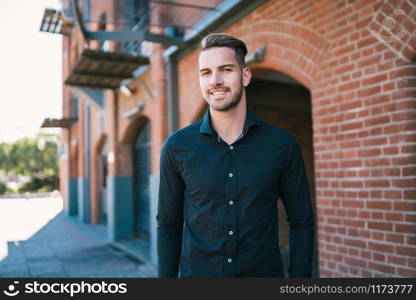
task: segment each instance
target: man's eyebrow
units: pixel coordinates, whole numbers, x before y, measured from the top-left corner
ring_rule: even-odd
[[[236,65],[234,64],[227,64],[219,66],[219,68],[232,67],[236,67]]]
[[[235,67],[237,66],[234,64],[223,64],[225,65],[221,65],[217,68]],[[204,69],[200,69],[199,72],[201,72],[206,71],[211,69],[209,68],[202,68]]]

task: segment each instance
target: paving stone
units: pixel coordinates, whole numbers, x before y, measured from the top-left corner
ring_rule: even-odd
[[[35,277],[41,277],[51,273],[58,274],[62,274],[63,277],[66,273],[66,272],[61,262],[57,260],[47,260],[43,259],[33,262],[29,262],[28,265],[31,274]]]
[[[0,276],[1,278],[8,277],[32,277],[30,272],[26,263],[20,263],[12,264],[0,263]]]
[[[108,243],[107,228],[103,225],[95,225],[83,224],[76,218],[67,216],[65,213],[61,212],[27,240],[7,243],[8,251],[7,256],[0,261],[0,277],[22,277],[63,278],[71,277],[110,278],[114,277],[123,278],[155,277],[155,268],[143,262],[139,255],[135,256],[135,252],[140,248],[137,240],[125,241],[119,244],[117,242]],[[18,214],[20,211],[15,211],[10,214]],[[130,247],[130,251],[126,251],[125,247]]]

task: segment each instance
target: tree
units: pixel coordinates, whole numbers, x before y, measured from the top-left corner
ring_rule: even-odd
[[[42,135],[35,139],[29,138],[24,138],[19,140],[12,144],[4,143],[0,144],[0,169],[4,170],[7,174],[17,174],[30,176],[34,182],[31,186],[29,183],[30,190],[42,184],[50,187],[50,189],[58,189],[58,159],[57,146],[51,137],[53,136]],[[44,140],[43,147],[38,147],[39,142],[42,138]]]
[[[0,181],[0,195],[2,195],[6,193],[7,189],[7,188],[6,184]]]
[[[8,153],[11,146],[10,144],[2,143],[0,145],[0,169],[6,171],[10,169],[10,162],[8,158]]]

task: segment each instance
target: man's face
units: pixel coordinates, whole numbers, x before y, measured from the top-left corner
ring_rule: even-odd
[[[252,75],[246,66],[242,71],[235,57],[235,53],[233,49],[226,47],[217,47],[202,51],[199,56],[199,76],[200,88],[203,96],[211,108],[217,111],[227,111],[238,105],[243,96],[244,90],[243,88],[249,84]]]

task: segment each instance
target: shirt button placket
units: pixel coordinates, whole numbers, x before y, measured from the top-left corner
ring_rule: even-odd
[[[233,257],[235,254],[235,242],[236,244],[235,235],[233,230],[235,227],[235,213],[234,209],[235,205],[234,201],[232,200],[235,195],[236,189],[236,183],[233,171],[228,173],[227,189],[227,193],[226,197],[228,198],[227,204],[228,203],[229,210],[227,210],[226,225],[229,229],[225,233],[225,257],[226,265],[224,271],[224,275],[227,277],[233,277],[235,274],[235,267]],[[229,152],[229,159],[230,164],[227,166],[230,170],[234,170],[234,158],[235,153]],[[233,145],[227,145],[229,151],[233,151],[235,149]]]

